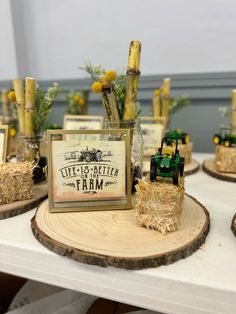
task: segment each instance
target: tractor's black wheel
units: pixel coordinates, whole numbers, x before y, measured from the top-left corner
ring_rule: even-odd
[[[229,147],[230,147],[232,143],[231,142],[230,140],[224,140],[224,146],[228,148]]]
[[[180,159],[180,164],[179,168],[180,172],[180,177],[182,177],[184,173],[184,169],[185,159],[186,158],[182,157]]]
[[[101,161],[102,157],[102,152],[101,151],[97,151],[95,155],[95,160],[97,161]]]
[[[156,170],[157,166],[156,168],[156,163],[154,159],[152,158],[151,157],[150,168],[150,181],[155,182],[156,180]]]
[[[189,142],[189,137],[188,133],[183,133],[181,137],[182,143],[184,144],[188,144]]]
[[[179,183],[179,171],[177,168],[174,172],[173,177],[173,183],[174,185],[178,185]]]
[[[221,139],[219,135],[215,135],[213,138],[213,143],[216,145],[221,144]]]

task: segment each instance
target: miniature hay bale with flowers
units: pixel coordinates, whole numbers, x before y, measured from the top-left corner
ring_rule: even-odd
[[[33,191],[33,183],[32,174],[35,167],[34,163],[25,162],[23,163],[8,163],[0,164],[0,204],[5,204],[12,203],[16,201],[31,199]]]
[[[179,225],[180,216],[182,209],[184,194],[184,181],[181,177],[179,185],[175,185],[171,184],[166,180],[162,180],[157,182],[151,182],[147,179],[141,180],[139,182],[135,187],[137,192],[136,193],[136,199],[135,208],[137,221],[139,225],[147,227],[149,229],[154,229],[159,231],[163,234],[177,230]]]

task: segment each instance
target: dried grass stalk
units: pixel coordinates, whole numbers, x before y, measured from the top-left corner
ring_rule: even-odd
[[[216,150],[216,167],[217,171],[223,172],[236,173],[236,147],[225,147],[222,145],[217,145]]]
[[[188,144],[179,144],[178,147],[179,151],[181,156],[185,158],[185,165],[191,162],[192,158],[193,143],[189,142]]]
[[[4,204],[11,203],[15,201],[24,200],[32,198],[33,188],[33,181],[32,176],[35,165],[33,163],[26,162],[22,163],[5,163],[0,165],[0,204]]]
[[[180,216],[182,209],[183,200],[184,196],[184,180],[182,177],[178,186],[169,183],[167,179],[163,180],[159,182],[151,182],[147,179],[141,180],[139,182],[136,186],[136,202],[135,206],[136,214],[137,221],[139,225],[147,227],[149,229],[154,229],[159,231],[163,234],[170,232],[176,231],[178,229]]]

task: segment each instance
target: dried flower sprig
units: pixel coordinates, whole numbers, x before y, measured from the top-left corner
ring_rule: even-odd
[[[35,128],[35,132],[38,133],[42,132],[44,129],[53,105],[61,89],[60,88],[57,83],[54,83],[52,87],[49,87],[47,91],[44,93],[41,88],[37,85],[36,94],[36,112],[34,122]]]
[[[102,65],[96,65],[94,66],[90,63],[86,63],[84,67],[79,67],[80,69],[84,71],[90,75],[90,79],[92,79],[94,81],[99,81],[99,76],[103,75],[105,72],[105,70],[100,66]]]
[[[114,90],[118,106],[120,118],[121,120],[123,117],[125,104],[126,86],[126,76],[122,74],[121,75],[117,77],[117,79],[113,82]]]
[[[190,101],[188,97],[184,96],[179,96],[181,97],[171,98],[170,101],[169,113],[172,114],[178,111],[184,107],[188,106],[190,103]]]
[[[120,116],[119,109],[116,97],[114,87],[114,83],[112,83],[116,80],[117,76],[116,72],[113,70],[109,70],[107,71],[103,70],[101,66],[92,66],[91,64],[87,64],[84,68],[80,68],[85,71],[89,74],[90,78],[93,82],[92,87],[93,92],[96,93],[101,93],[102,95],[102,99],[103,103],[107,116],[108,120],[112,120],[113,121],[119,126],[120,122]]]
[[[230,110],[231,109],[225,106],[221,106],[223,107],[219,107],[218,110],[222,115],[222,117],[229,117],[231,112]]]
[[[102,67],[103,66],[99,65],[94,66],[90,63],[85,65],[85,67],[83,67],[79,68],[81,69],[89,74],[89,78],[93,81],[92,87],[91,87],[93,92],[96,93],[102,93],[105,88],[109,87],[113,93],[116,101],[120,119],[122,119],[124,110],[125,94],[126,87],[125,86],[125,81],[126,79],[124,75],[117,76],[117,72],[113,70],[109,70],[105,71]]]

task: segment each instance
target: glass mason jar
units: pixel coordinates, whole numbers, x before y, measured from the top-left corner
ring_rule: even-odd
[[[143,139],[140,125],[140,121],[141,120],[138,119],[134,120],[121,120],[118,125],[118,123],[110,120],[105,120],[104,128],[109,129],[130,129],[131,131],[131,166],[132,186],[132,192],[135,192],[135,185],[137,184],[138,180],[138,179],[142,179],[143,173]]]
[[[45,157],[40,157],[40,153],[39,149],[40,145],[40,141],[42,140],[42,136],[40,135],[36,135],[31,137],[19,134],[18,133],[17,139],[16,152],[16,156],[17,162],[35,162],[35,167],[33,171],[33,179],[35,183],[37,183],[45,179],[45,174],[44,169],[47,164],[47,158]]]

